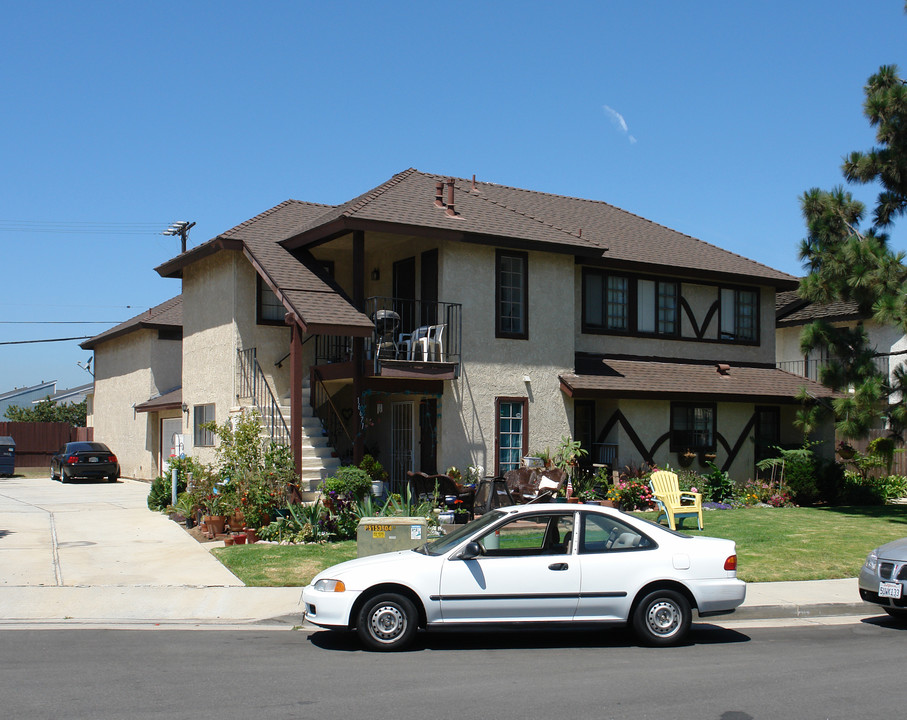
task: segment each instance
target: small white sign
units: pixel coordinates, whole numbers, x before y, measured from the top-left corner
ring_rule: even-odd
[[[411,525],[411,540],[422,540],[422,525]]]

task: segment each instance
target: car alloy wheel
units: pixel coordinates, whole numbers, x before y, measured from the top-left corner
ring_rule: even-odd
[[[395,651],[403,649],[410,644],[417,628],[418,614],[412,602],[404,596],[397,594],[381,594],[367,601],[363,606],[358,619],[357,631],[363,643],[372,650],[385,651]]]
[[[678,592],[670,590],[659,590],[648,594],[637,606],[633,619],[634,628],[641,639],[647,644],[663,646],[678,643],[687,635],[692,620],[690,605],[686,598]]]

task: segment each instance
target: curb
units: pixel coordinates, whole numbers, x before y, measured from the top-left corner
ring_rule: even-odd
[[[738,607],[734,613],[723,617],[730,619],[776,619],[862,615],[866,616],[879,614],[876,610],[883,612],[880,606],[860,601],[853,603],[795,604],[753,606],[749,607],[744,606]]]

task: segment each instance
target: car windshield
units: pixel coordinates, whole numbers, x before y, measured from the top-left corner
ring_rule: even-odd
[[[460,543],[463,538],[493,524],[505,516],[504,512],[496,510],[484,514],[473,521],[459,527],[453,532],[425,545],[415,548],[417,552],[433,556],[438,556],[450,551]]]

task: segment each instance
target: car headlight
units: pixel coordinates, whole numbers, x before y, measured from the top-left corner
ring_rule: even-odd
[[[871,551],[866,560],[864,565],[868,569],[872,571],[876,571],[878,564],[878,549],[874,549],[876,550]]]
[[[326,592],[344,592],[346,588],[343,581],[334,579],[320,579],[315,582],[313,586],[315,591]]]

